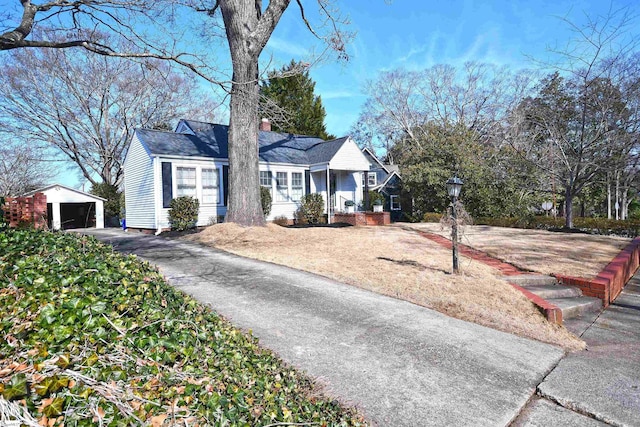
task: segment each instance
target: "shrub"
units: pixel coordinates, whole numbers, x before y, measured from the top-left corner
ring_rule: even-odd
[[[285,216],[283,215],[279,215],[281,216],[278,216],[273,219],[273,223],[282,226],[288,226],[289,224],[289,219]]]
[[[640,234],[640,220],[611,220],[604,218],[592,218],[574,217],[574,230],[582,231],[589,233],[606,235],[611,234],[633,237]],[[522,217],[480,217],[475,219],[475,223],[479,225],[486,225],[502,227],[551,230],[564,229],[565,220],[563,217],[539,216],[524,216]]]
[[[182,231],[195,227],[197,222],[199,209],[199,201],[193,197],[187,196],[181,196],[170,201],[170,208],[168,213],[169,217],[169,221],[173,230]]]
[[[264,216],[267,217],[270,213],[271,212],[272,200],[271,192],[269,188],[260,186],[260,189],[261,203]]]
[[[305,195],[301,199],[301,203],[299,209],[299,216],[303,218],[307,222],[313,224],[318,223],[323,213],[324,209],[324,201],[322,195],[319,193],[313,193]]]
[[[439,223],[443,215],[442,213],[428,212],[423,215],[422,222],[435,223]]]
[[[372,210],[374,205],[384,205],[384,200],[385,202],[384,196],[382,193],[375,191],[369,191],[368,194],[369,198],[369,202],[368,205],[365,205],[365,210],[371,211]]]
[[[121,212],[124,208],[124,202],[122,197],[123,193],[120,192],[116,186],[107,183],[93,184],[89,192],[94,195],[105,199],[104,208],[105,216],[110,217],[117,217],[121,215]]]
[[[308,224],[308,222],[307,220],[302,213],[302,211],[299,207],[294,213],[294,223],[300,225]]]

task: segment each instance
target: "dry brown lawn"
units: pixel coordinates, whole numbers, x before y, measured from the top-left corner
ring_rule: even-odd
[[[593,235],[578,233],[566,233],[485,226],[463,226],[462,243],[485,252],[494,257],[525,269],[545,274],[560,274],[593,279],[632,239],[612,236]],[[437,233],[450,238],[450,230],[443,230],[439,224],[431,223],[409,224],[413,228]]]
[[[301,228],[286,228],[271,224],[266,227],[243,228],[231,223],[210,226],[199,233],[185,237],[243,256],[284,265],[322,275],[349,284],[432,308],[451,316],[522,336],[561,346],[568,350],[584,349],[584,342],[571,334],[565,328],[550,324],[524,296],[505,282],[494,269],[473,260],[461,258],[461,275],[451,275],[451,252],[409,230],[395,227]]]

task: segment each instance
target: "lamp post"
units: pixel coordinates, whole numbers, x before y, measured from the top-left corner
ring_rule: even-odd
[[[453,268],[453,273],[459,273],[458,260],[458,249],[457,226],[457,222],[456,203],[462,187],[463,181],[455,175],[446,182],[446,186],[448,194],[452,199],[452,234]]]

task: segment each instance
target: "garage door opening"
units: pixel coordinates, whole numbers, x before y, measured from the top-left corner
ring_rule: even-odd
[[[62,229],[92,228],[96,228],[96,215],[95,202],[87,202],[83,203],[60,203],[60,220]],[[53,211],[50,203],[47,207],[48,212]],[[48,218],[52,218],[51,214]]]

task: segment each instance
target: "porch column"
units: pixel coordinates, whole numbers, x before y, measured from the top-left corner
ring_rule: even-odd
[[[367,206],[369,206],[369,196],[368,175],[368,171],[363,171],[364,177],[364,203],[365,209],[363,210],[367,211]]]
[[[330,207],[330,196],[331,198],[330,189],[330,169],[329,164],[327,164],[326,173],[326,179],[327,207],[327,224],[331,224]]]

